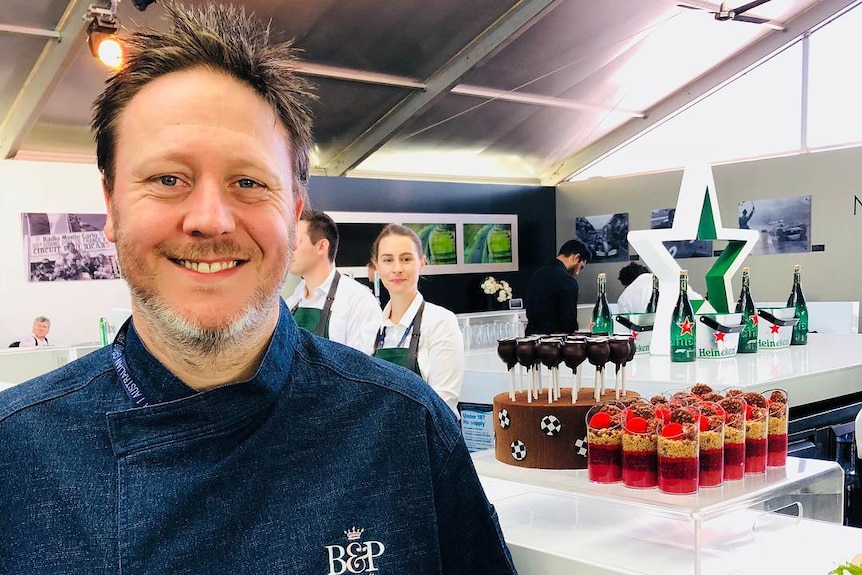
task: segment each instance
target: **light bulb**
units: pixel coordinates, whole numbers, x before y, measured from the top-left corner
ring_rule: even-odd
[[[104,64],[115,69],[121,67],[123,60],[123,50],[122,45],[116,36],[111,35],[104,38],[99,43],[97,51],[99,60]]]

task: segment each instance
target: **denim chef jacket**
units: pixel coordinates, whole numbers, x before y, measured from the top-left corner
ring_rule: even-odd
[[[153,404],[134,410],[112,367],[109,347],[0,394],[0,574],[258,574],[334,575],[368,573],[379,575],[484,573],[515,573],[494,511],[484,495],[451,409],[417,375],[298,329],[282,301],[279,322],[257,374],[248,381],[198,393],[186,386],[146,350],[132,325],[125,348],[129,372]]]

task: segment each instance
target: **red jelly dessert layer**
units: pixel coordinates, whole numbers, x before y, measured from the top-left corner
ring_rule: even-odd
[[[718,449],[701,450],[699,456],[700,460],[699,469],[699,486],[704,487],[709,487],[720,486],[723,482],[724,450],[720,448]]]
[[[689,458],[673,458],[660,456],[658,464],[658,486],[661,491],[667,493],[681,494],[696,493],[698,486],[698,477],[699,463],[697,457]]]
[[[588,479],[595,482],[608,483],[621,481],[622,477],[622,454],[621,445],[606,445],[589,443],[588,448],[587,459]]]
[[[759,439],[754,439],[746,438],[745,469],[745,473],[761,473],[765,472],[766,466],[767,442],[767,438]]]
[[[731,443],[724,446],[724,471],[723,475],[725,480],[738,480],[743,479],[745,468],[745,443]]]
[[[779,435],[768,435],[768,447],[767,466],[772,467],[778,467],[786,465],[787,452],[788,448],[788,439],[786,434]]]
[[[624,484],[629,487],[644,488],[656,487],[657,483],[657,453],[654,451],[623,451],[622,468],[622,479]]]

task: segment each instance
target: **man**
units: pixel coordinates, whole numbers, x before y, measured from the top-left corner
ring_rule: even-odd
[[[617,300],[617,313],[623,314],[628,313],[645,313],[652,294],[653,275],[648,268],[636,262],[632,262],[620,269],[618,279],[625,288]],[[687,293],[690,300],[704,300],[703,296],[694,290],[689,283]],[[673,302],[678,296],[678,292],[671,294]]]
[[[23,337],[19,341],[19,347],[24,348],[43,346],[49,346],[47,336],[50,329],[50,319],[44,316],[39,316],[34,319],[32,327],[31,333]]]
[[[636,262],[632,262],[620,269],[618,279],[624,288],[617,301],[617,313],[623,314],[630,313],[645,313],[652,293],[652,275],[648,268]]]
[[[323,212],[308,210],[303,212],[298,228],[298,241],[290,271],[301,276],[302,280],[293,293],[286,301],[297,324],[315,334],[349,346],[369,354],[373,353],[375,340],[382,321],[382,312],[377,300],[370,290],[358,282],[339,273],[334,264],[339,242],[338,228],[333,220]]]
[[[525,305],[527,318],[526,334],[571,333],[578,330],[577,314],[578,294],[579,285],[575,277],[591,259],[591,252],[584,242],[573,238],[564,243],[560,248],[556,259],[537,270],[530,279],[527,289]]]
[[[267,28],[238,8],[206,3],[192,9],[160,2],[170,21],[169,29],[128,35],[125,66],[110,78],[94,106],[93,124],[107,208],[106,237],[116,243],[121,266],[132,295],[132,318],[121,327],[114,343],[56,371],[3,392],[0,404],[0,573],[136,573],[159,574],[514,573],[492,506],[485,498],[453,414],[432,389],[411,373],[298,329],[279,294],[288,270],[305,197],[311,140],[307,85],[294,71],[298,65],[291,44],[270,45]]]

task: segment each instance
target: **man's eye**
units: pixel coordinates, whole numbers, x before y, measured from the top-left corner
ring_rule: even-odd
[[[176,176],[168,175],[163,175],[158,178],[160,184],[168,187],[172,187],[177,185],[179,180]]]
[[[248,189],[253,189],[261,185],[257,183],[257,182],[251,179],[247,178],[242,179],[238,180],[237,184],[239,188]]]

